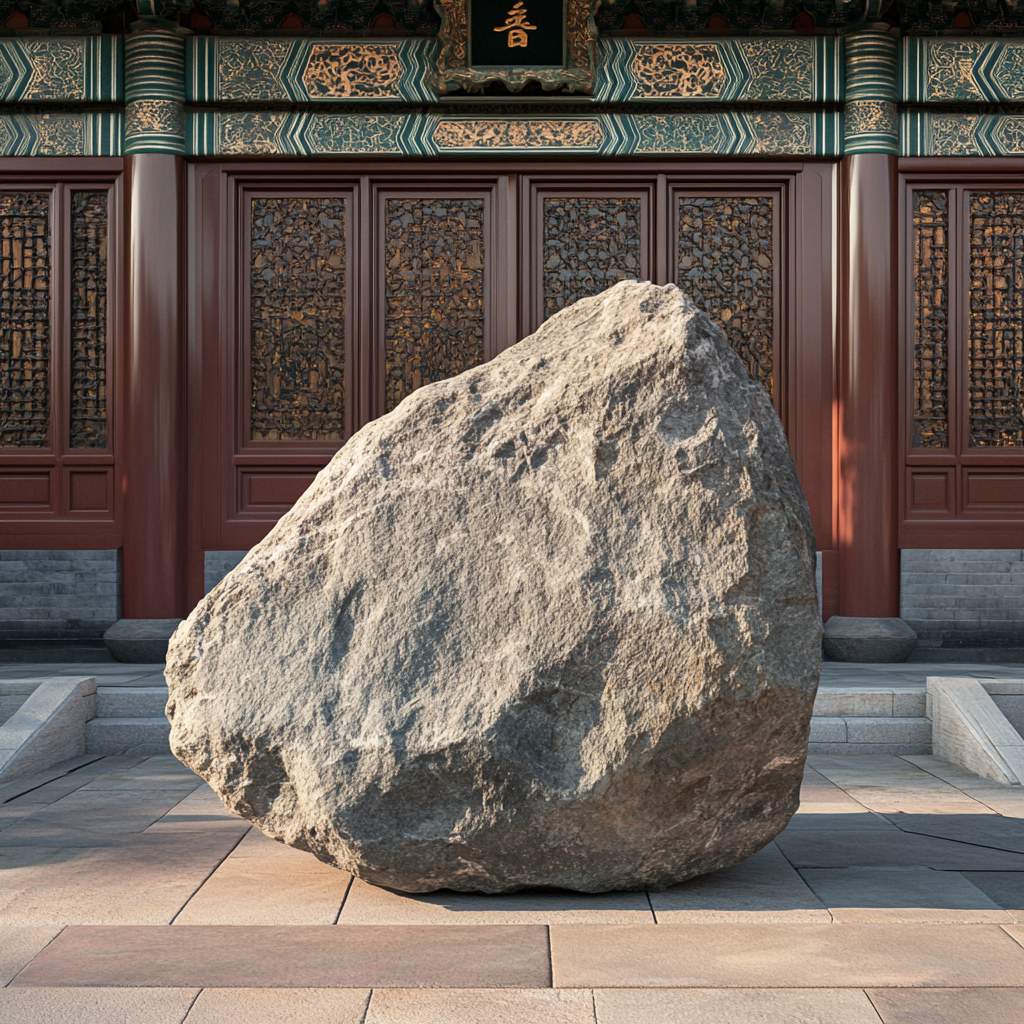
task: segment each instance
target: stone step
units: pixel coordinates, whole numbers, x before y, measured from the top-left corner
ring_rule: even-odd
[[[97,717],[85,723],[86,753],[105,754],[114,754],[126,752],[159,754],[169,752],[170,723],[162,717]]]
[[[815,717],[879,717],[918,718],[926,716],[926,692],[923,686],[919,688],[898,689],[894,688],[842,688],[832,687],[818,689],[813,712]]]
[[[815,716],[811,720],[809,754],[885,753],[890,754],[930,754],[932,749],[932,723],[927,717],[861,716]]]
[[[163,717],[168,695],[167,686],[145,687],[121,687],[99,686],[97,690],[97,718],[138,718]]]

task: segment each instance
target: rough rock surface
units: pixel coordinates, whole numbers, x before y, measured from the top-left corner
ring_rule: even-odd
[[[421,389],[350,440],[281,523],[198,606],[171,641],[167,669],[172,750],[237,810],[268,834],[377,884],[415,892],[446,888],[494,892],[541,885],[589,891],[665,886],[742,861],[784,828],[796,808],[821,653],[811,522],[784,436],[765,389],[752,381],[721,333],[676,287],[626,282],[560,312],[529,338],[484,366]]]

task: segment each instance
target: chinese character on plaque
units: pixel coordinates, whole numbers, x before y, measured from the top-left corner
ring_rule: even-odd
[[[529,82],[539,83],[544,91],[591,92],[593,78],[596,34],[594,16],[599,0],[434,0],[442,16],[438,87],[441,93],[482,91],[490,82],[501,82],[512,92],[518,92]]]

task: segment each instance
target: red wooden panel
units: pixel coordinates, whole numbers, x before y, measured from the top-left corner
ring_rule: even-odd
[[[821,551],[822,563],[822,620],[827,622],[829,618],[839,613],[839,596],[838,551],[834,550]]]
[[[1016,513],[1024,512],[1024,469],[1009,469],[1003,470],[991,470],[963,469],[963,506],[965,511]]]
[[[908,513],[953,514],[952,500],[953,494],[952,481],[953,469],[908,470],[907,494]]]
[[[316,476],[316,470],[297,472],[262,472],[244,471],[240,473],[240,512],[282,513],[290,508],[310,485]]]
[[[51,501],[50,496],[51,491],[50,474],[46,472],[33,473],[29,472],[0,474],[0,506],[15,506],[19,508],[48,509]]]
[[[68,478],[68,502],[69,512],[101,512],[108,511],[110,507],[110,475],[107,470],[70,471]]]

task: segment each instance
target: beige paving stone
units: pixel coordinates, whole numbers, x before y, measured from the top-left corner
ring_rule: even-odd
[[[1024,926],[1013,924],[1015,925],[1005,926],[1002,929],[1024,949]]]
[[[181,1024],[198,993],[198,989],[165,988],[89,988],[18,989],[8,988],[0,990],[0,1019],[5,1024]]]
[[[164,815],[146,829],[146,833],[161,833],[203,832],[212,830],[247,831],[252,827],[249,821],[228,811],[220,800],[207,784],[203,783],[173,807]]]
[[[62,849],[30,847],[16,847],[12,849],[0,849],[0,911],[24,893],[35,887],[48,884],[64,867],[67,862],[91,859],[94,855],[93,851],[87,848]]]
[[[959,766],[933,755],[905,755],[906,760],[941,779],[995,812],[1008,817],[1024,818],[1024,787],[1008,787],[976,775]]]
[[[1009,923],[1013,920],[998,904],[959,873],[918,867],[856,867],[832,869],[803,869],[800,873],[810,887],[828,908],[837,923],[937,923],[958,924]]]
[[[226,858],[189,901],[174,920],[175,925],[332,925],[337,920],[352,876],[319,861],[307,853],[295,858],[266,857]]]
[[[66,929],[17,976],[14,985],[29,987],[126,986],[333,988],[503,988],[526,989],[551,987],[548,930],[542,926],[363,926],[356,927],[314,926],[82,927]]]
[[[792,988],[970,986],[1014,986],[1024,974],[1024,949],[1007,933],[1018,926],[975,925],[945,926],[938,925],[808,924],[731,925],[696,924],[692,925],[660,925],[653,929],[612,925],[555,925],[550,930],[554,987],[582,988],[643,987]]]
[[[267,836],[254,826],[232,850],[231,856],[236,859],[250,857],[275,857],[295,859],[303,859],[311,855],[305,852],[297,850]]]
[[[371,992],[367,989],[339,989],[207,988],[202,991],[188,1015],[187,1024],[314,1024],[362,1024]]]
[[[998,988],[966,989],[935,988],[931,989],[872,989],[867,992],[884,1024],[1010,1024],[1024,1020],[1024,988]]]
[[[0,987],[6,986],[61,930],[58,926],[7,926],[0,928]]]
[[[895,814],[885,816],[894,825],[904,831],[970,844],[1024,854],[1024,823],[1021,819],[995,814]]]
[[[821,802],[808,806],[804,804],[790,822],[784,832],[808,830],[845,830],[849,829],[883,831],[894,829],[896,826],[885,818],[856,804],[852,807]]]
[[[472,990],[376,989],[372,992],[365,1024],[595,1024],[593,994],[587,990],[565,990],[537,989],[515,990],[488,989]]]
[[[338,925],[375,924],[429,924],[433,925],[587,923],[655,924],[646,893],[640,892],[619,892],[591,894],[562,891],[529,891],[497,895],[462,893],[446,890],[425,894],[409,894],[376,887],[355,878],[342,910]]]
[[[723,924],[780,922],[784,923],[819,922],[828,923],[831,919],[828,911],[773,843],[743,863],[687,882],[666,891],[649,893],[651,904],[659,924],[714,922]]]
[[[598,1024],[879,1024],[879,1018],[866,994],[857,989],[595,989],[594,993]]]
[[[0,911],[0,929],[10,924],[168,924],[231,849],[232,839],[195,834],[183,837],[137,836],[131,844],[86,850],[73,856],[42,866],[32,882]]]

